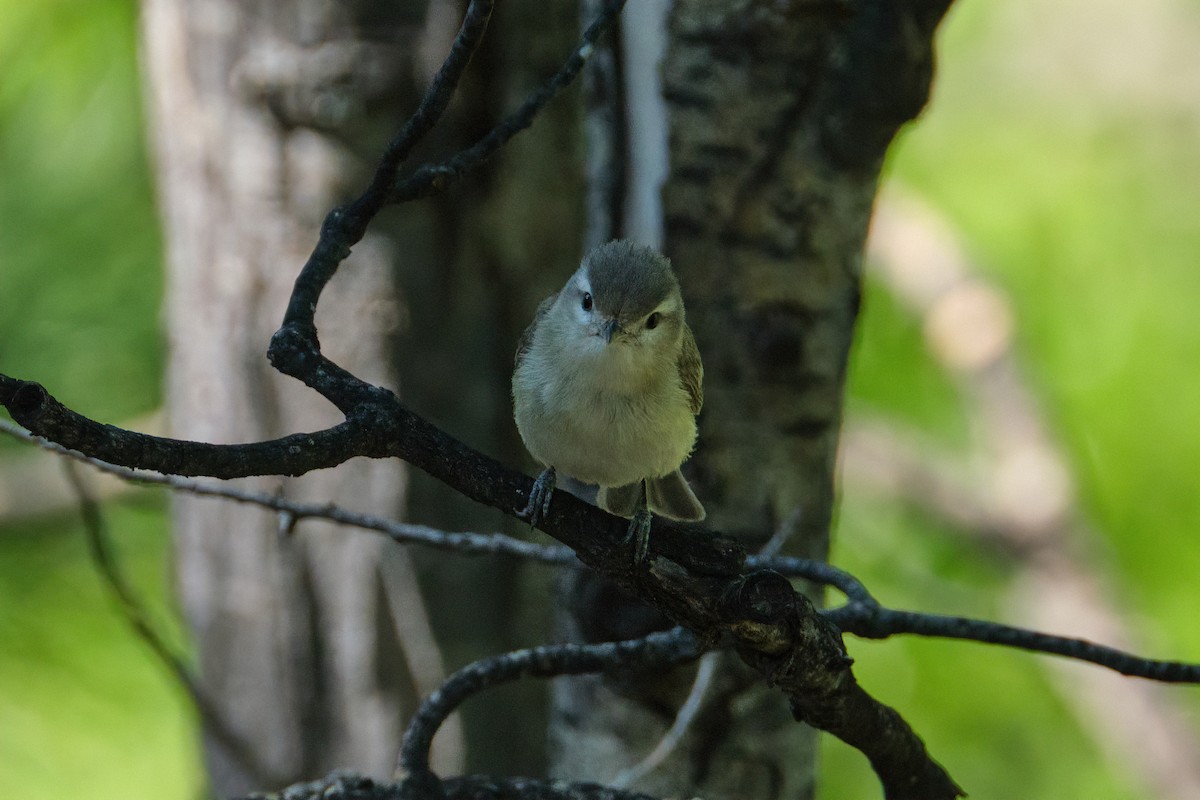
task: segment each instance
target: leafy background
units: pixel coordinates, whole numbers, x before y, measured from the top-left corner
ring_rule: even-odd
[[[889,160],[887,176],[933,206],[953,224],[975,262],[1011,296],[1017,318],[1020,361],[1069,461],[1109,584],[1147,654],[1200,662],[1200,626],[1194,625],[1200,557],[1195,531],[1200,527],[1200,272],[1200,5],[1193,0],[1010,0],[1002,5],[959,0],[940,34],[939,75],[930,110],[903,134]],[[161,247],[143,131],[136,54],[136,7],[127,0],[0,0],[0,369],[44,381],[60,398],[96,418],[119,421],[159,407],[163,344],[159,326]],[[51,798],[195,797],[202,785],[191,712],[176,688],[128,632],[90,567],[75,516],[13,520],[0,498],[0,796],[17,800]],[[862,683],[904,712],[959,781],[976,797],[1150,799],[1133,771],[1107,753],[1060,694],[1062,684],[1045,659],[975,645],[907,640],[850,643]],[[1013,620],[1009,601],[1017,566],[943,524],[902,506],[860,498],[849,490],[842,499],[834,556],[891,605]],[[951,441],[961,436],[964,412],[951,384],[926,353],[917,322],[872,281],[851,377],[850,413],[887,414]],[[172,635],[181,638],[171,598],[164,497],[146,491],[107,507],[124,564]],[[823,798],[878,797],[869,768],[859,754],[833,741],[824,746]],[[1169,695],[1193,730],[1200,732],[1200,691],[1179,686]],[[21,451],[0,441],[0,465]]]

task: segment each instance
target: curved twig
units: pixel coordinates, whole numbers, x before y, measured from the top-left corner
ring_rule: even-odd
[[[371,221],[389,201],[389,192],[400,166],[416,144],[432,129],[446,109],[461,77],[482,40],[493,10],[494,0],[472,0],[448,55],[426,91],[417,109],[386,148],[370,185],[358,199],[329,213],[323,225],[318,244],[297,278],[285,315],[285,327],[295,327],[315,337],[314,315],[321,292],[355,244],[360,241]]]
[[[649,666],[660,667],[672,666],[697,658],[701,653],[696,638],[690,631],[675,627],[672,631],[654,633],[639,639],[597,644],[563,644],[534,647],[476,661],[450,676],[440,688],[424,700],[412,717],[404,737],[397,770],[407,780],[427,782],[433,777],[429,766],[429,749],[434,735],[444,720],[468,698],[484,690],[525,676],[540,677],[617,671]]]
[[[424,165],[409,177],[396,181],[389,198],[392,203],[401,203],[430,196],[447,188],[482,163],[519,132],[529,127],[541,109],[564,88],[572,83],[594,52],[596,42],[614,23],[625,4],[625,0],[605,0],[602,9],[581,36],[580,42],[560,69],[540,87],[527,97],[522,104],[471,147],[436,165]]]
[[[712,682],[718,666],[719,654],[711,651],[701,657],[694,681],[684,702],[680,707],[670,727],[650,752],[636,764],[622,771],[613,779],[612,784],[617,787],[629,787],[660,766],[679,745],[688,729],[696,719],[703,704],[704,698]]]

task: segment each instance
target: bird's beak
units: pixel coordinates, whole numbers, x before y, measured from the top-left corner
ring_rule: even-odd
[[[613,337],[622,329],[617,318],[607,319],[601,326],[600,333],[606,343],[611,343]]]

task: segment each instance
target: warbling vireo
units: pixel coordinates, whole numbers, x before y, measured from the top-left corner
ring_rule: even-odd
[[[533,525],[547,511],[558,471],[586,484],[598,485],[597,506],[631,520],[627,539],[634,539],[637,561],[645,556],[652,512],[677,520],[701,521],[706,513],[678,469],[692,451],[697,432],[695,418],[702,406],[702,363],[691,330],[686,324],[680,287],[669,260],[652,249],[619,239],[592,250],[560,291],[543,300],[518,345],[513,382],[514,418],[528,451],[546,467],[537,480],[523,514]]]

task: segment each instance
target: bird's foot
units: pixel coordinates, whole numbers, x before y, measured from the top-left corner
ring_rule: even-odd
[[[649,537],[651,527],[652,517],[648,507],[648,490],[645,480],[640,482],[638,497],[623,544],[633,543],[634,551],[634,565],[639,566],[644,562],[648,553]]]
[[[539,474],[529,495],[528,503],[525,508],[517,512],[518,516],[528,522],[531,527],[535,526],[548,514],[550,502],[556,485],[556,470],[552,467],[548,467]]]
[[[647,557],[652,517],[651,511],[644,507],[640,507],[635,511],[622,544],[633,543],[634,551],[633,559],[635,565],[641,565]]]

